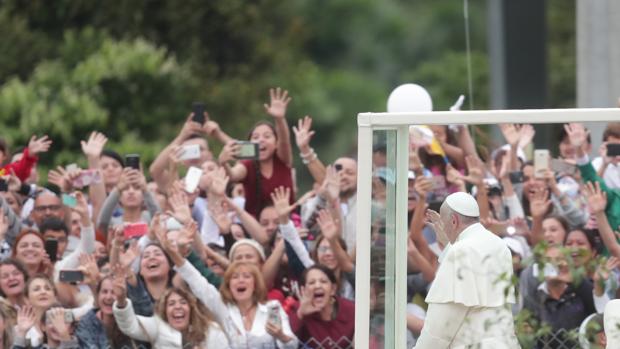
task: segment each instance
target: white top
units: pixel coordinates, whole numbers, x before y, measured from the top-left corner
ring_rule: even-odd
[[[453,245],[449,244],[445,248],[433,283],[426,298],[426,303],[459,303],[469,307],[474,306],[496,307],[509,303],[515,303],[514,288],[511,283],[513,273],[511,252],[503,240],[483,227],[479,222],[471,225],[461,232]]]
[[[117,307],[117,302],[115,301],[113,307],[113,313],[118,326],[124,334],[134,339],[151,343],[154,349],[166,349],[183,348],[182,337],[181,332],[173,328],[163,320],[157,316],[148,317],[140,316],[136,316],[130,299],[127,299],[127,305],[121,309]],[[213,348],[230,348],[228,344],[228,339],[217,323],[211,321],[208,331],[206,340],[198,347],[202,349]]]
[[[620,348],[620,299],[615,299],[608,302],[604,310],[604,329],[607,341],[606,349]]]
[[[261,348],[262,349],[279,348],[286,349],[296,349],[298,345],[298,340],[291,330],[287,314],[278,301],[270,301],[265,304],[258,304],[252,327],[249,331],[245,329],[240,311],[236,305],[232,304],[225,304],[222,300],[220,294],[214,286],[209,283],[191,263],[186,261],[181,267],[175,267],[176,271],[189,286],[192,292],[214,315],[219,323],[222,324],[230,340],[230,347],[233,349]],[[265,327],[269,316],[269,307],[278,307],[281,321],[282,329],[285,335],[292,339],[288,342],[284,343],[274,338],[267,332]]]
[[[520,348],[514,331],[513,318],[509,303],[515,303],[514,288],[510,283],[513,274],[511,254],[504,241],[484,228],[481,224],[475,223],[461,232],[453,245],[448,244],[440,257],[440,265],[426,300],[429,305],[423,329],[415,348],[419,349],[462,348],[476,347],[489,349]]]

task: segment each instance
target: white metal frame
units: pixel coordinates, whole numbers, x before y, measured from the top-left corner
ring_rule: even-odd
[[[389,129],[397,131],[396,178],[396,215],[395,260],[394,323],[403,325],[396,331],[394,340],[395,348],[406,348],[406,276],[407,259],[406,255],[408,227],[407,222],[407,200],[408,144],[409,126],[417,124],[436,124],[440,125],[457,124],[542,123],[593,122],[620,121],[620,108],[601,109],[550,109],[470,111],[449,111],[414,113],[359,113],[358,118],[358,162],[356,247],[355,348],[369,348],[369,317],[371,248],[371,194],[373,131]],[[386,338],[392,334],[385,333]]]

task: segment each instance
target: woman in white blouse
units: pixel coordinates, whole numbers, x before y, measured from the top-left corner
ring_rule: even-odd
[[[117,276],[114,281],[114,291],[116,300],[113,306],[113,312],[115,320],[123,333],[132,338],[151,343],[154,349],[189,348],[198,348],[202,349],[213,348],[229,348],[228,339],[217,323],[213,321],[209,312],[193,295],[179,288],[170,288],[165,291],[157,302],[154,311],[155,315],[151,317],[136,316],[132,306],[131,300],[127,299],[126,282],[124,276]]]
[[[261,274],[256,265],[242,262],[234,262],[227,270],[220,288],[220,292],[212,285],[188,262],[179,254],[177,246],[170,243],[165,237],[161,237],[160,241],[173,261],[177,272],[189,286],[191,290],[201,302],[211,310],[218,322],[222,324],[230,340],[231,348],[259,348],[266,349],[273,348],[296,349],[298,345],[298,341],[290,327],[288,317],[278,301],[265,302],[267,291]]]

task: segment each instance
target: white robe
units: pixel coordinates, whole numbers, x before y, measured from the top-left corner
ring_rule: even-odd
[[[426,300],[429,305],[424,327],[415,349],[465,348],[470,346],[484,349],[520,348],[514,330],[513,319],[510,304],[515,303],[514,288],[511,283],[513,274],[511,253],[503,240],[487,230],[477,222],[461,232],[453,245],[448,245],[440,258],[440,265]]]

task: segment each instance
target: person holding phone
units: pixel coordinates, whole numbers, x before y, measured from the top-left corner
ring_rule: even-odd
[[[274,118],[275,126],[265,120],[256,124],[250,132],[249,140],[258,144],[258,157],[252,161],[248,159],[237,162],[241,146],[235,140],[227,142],[219,156],[219,162],[226,170],[232,182],[243,182],[246,199],[245,209],[256,218],[265,206],[269,205],[271,200],[270,195],[276,187],[283,186],[293,190],[292,167],[293,159],[290,138],[290,133],[285,116],[288,104],[291,99],[288,95],[288,91],[279,89],[270,89],[271,100],[269,105],[265,104],[265,111]],[[294,203],[294,195],[291,195],[291,203]],[[231,167],[230,162],[236,162]]]
[[[158,238],[174,263],[176,271],[189,286],[194,295],[213,313],[216,319],[224,328],[230,340],[231,349],[244,348],[297,348],[298,340],[292,332],[288,322],[288,318],[278,301],[265,302],[267,293],[261,272],[256,265],[243,262],[233,262],[226,271],[219,291],[201,275],[199,271],[180,254],[177,246],[167,239],[164,234],[159,234]],[[279,321],[275,320],[275,313],[278,313]]]
[[[124,168],[119,181],[117,185],[106,199],[97,220],[97,224],[98,228],[107,233],[109,226],[118,226],[127,223],[132,223],[143,222],[148,224],[154,215],[161,210],[154,196],[147,188],[145,177],[141,171],[127,167]],[[114,211],[119,203],[122,208],[122,215],[118,216],[113,216]],[[143,211],[145,204],[147,209]]]
[[[597,173],[605,182],[608,187],[614,189],[620,189],[620,122],[615,122],[607,124],[607,125],[603,133],[603,142],[599,149],[600,156],[593,159],[591,163]]]

